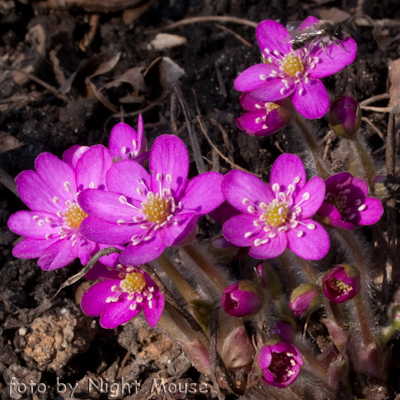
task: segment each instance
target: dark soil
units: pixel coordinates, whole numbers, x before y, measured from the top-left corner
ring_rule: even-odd
[[[126,24],[123,20],[123,11],[100,14],[99,25],[92,41],[84,52],[78,45],[88,31],[90,14],[81,9],[45,11],[27,1],[0,1],[0,55],[6,64],[12,64],[17,57],[24,57],[18,68],[32,67],[28,72],[54,87],[60,88],[49,53],[56,54],[64,80],[71,77],[84,60],[89,60],[85,67],[81,66],[68,94],[69,103],[31,79],[15,78],[11,71],[3,69],[0,82],[0,167],[13,178],[23,170],[34,168],[34,159],[45,150],[59,156],[72,145],[108,144],[110,130],[120,119],[86,90],[85,81],[101,63],[121,52],[119,62],[111,71],[90,79],[98,88],[118,78],[127,70],[134,67],[148,68],[159,56],[168,57],[186,71],[179,82],[193,119],[196,115],[195,91],[199,108],[209,132],[218,148],[235,163],[267,179],[272,163],[282,151],[301,153],[288,128],[268,138],[256,138],[245,134],[236,127],[235,120],[240,114],[239,94],[232,83],[240,72],[259,61],[260,55],[253,28],[240,24],[223,24],[249,42],[250,48],[214,22],[204,22],[181,26],[169,32],[186,38],[188,44],[160,51],[150,50],[146,46],[169,23],[194,16],[227,15],[257,22],[272,18],[284,24],[292,20],[302,20],[311,15],[318,17],[320,8],[337,7],[352,14],[356,10],[357,0],[328,1],[194,0],[161,0],[155,3],[136,21]],[[44,272],[36,264],[36,260],[15,259],[10,252],[19,237],[7,229],[7,221],[11,214],[26,207],[12,192],[0,185],[0,399],[10,399],[8,384],[12,376],[25,383],[43,383],[47,388],[42,394],[36,390],[32,398],[14,391],[13,398],[56,399],[69,398],[71,391],[57,395],[57,383],[79,384],[77,398],[108,398],[94,389],[87,395],[88,379],[99,385],[100,378],[109,385],[122,379],[141,382],[140,395],[113,398],[148,399],[153,378],[163,378],[175,383],[206,382],[212,387],[210,380],[196,371],[184,353],[165,336],[150,329],[141,317],[115,330],[101,330],[96,319],[85,317],[80,310],[79,299],[83,290],[79,283],[62,291],[52,303],[47,302],[67,278],[81,269],[79,262],[56,271]],[[400,57],[400,24],[374,36],[371,27],[357,26],[355,33],[358,49],[356,62],[337,74],[323,80],[332,97],[347,93],[360,101],[385,92],[389,61]],[[164,92],[157,61],[146,74],[145,80],[150,90],[143,92],[126,83],[102,90],[103,95],[119,109],[123,106],[124,121],[136,127],[137,117],[128,115],[159,100],[158,105],[144,112],[145,133],[150,145],[159,134],[172,133],[170,93],[159,101]],[[363,11],[373,19],[400,19],[399,1],[366,0]],[[363,396],[376,399],[393,398],[399,389],[398,339],[394,347],[390,378],[390,397],[381,397],[374,385]],[[330,144],[327,161],[335,172],[346,168],[346,151],[336,137]],[[364,137],[372,152],[379,150],[384,143],[371,126],[363,122]],[[206,165],[211,170],[213,157],[212,150],[199,128],[194,125]],[[366,112],[366,116],[385,134],[387,127],[387,114]],[[192,152],[184,117],[180,110],[176,123],[179,135]],[[205,219],[200,226],[200,240],[221,229]],[[312,122],[320,139],[330,131],[325,119]],[[20,142],[21,146],[10,150],[1,147],[3,137]],[[219,128],[210,119],[222,124],[233,147],[230,151]],[[378,166],[383,168],[385,151],[374,152]],[[232,167],[221,158],[219,172],[226,173]],[[36,42],[32,39],[35,26],[40,26],[45,39],[36,32]],[[119,102],[125,96],[134,96],[137,102]],[[198,398],[216,396],[212,388],[207,395],[197,394]],[[193,157],[190,172],[197,173]],[[386,106],[385,101],[373,105]]]

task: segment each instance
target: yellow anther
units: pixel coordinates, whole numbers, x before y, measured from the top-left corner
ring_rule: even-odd
[[[147,203],[142,205],[142,210],[146,217],[147,221],[155,223],[161,223],[167,220],[167,219],[170,214],[170,206],[168,200],[164,197],[160,199],[157,195],[157,197],[152,196]]]
[[[285,203],[277,202],[276,203],[272,203],[267,206],[267,210],[265,213],[266,221],[270,226],[274,227],[278,227],[286,222],[287,216],[289,212],[287,207]]]
[[[272,102],[268,102],[266,104],[265,102],[265,106],[268,114],[271,111],[280,107],[278,104]]]
[[[66,224],[71,228],[75,228],[73,229],[79,228],[79,227],[84,219],[89,215],[83,211],[80,206],[75,203],[73,203],[68,210],[64,213]]]
[[[146,286],[146,282],[144,277],[143,274],[139,273],[128,273],[130,274],[126,274],[125,278],[120,282],[120,286],[123,291],[131,294],[138,293],[142,292],[143,290]]]
[[[293,53],[289,53],[285,55],[285,56],[282,60],[282,65],[281,67],[285,73],[291,77],[296,77],[296,73],[299,72],[303,73],[304,71],[304,67],[303,63],[301,59],[297,54]]]

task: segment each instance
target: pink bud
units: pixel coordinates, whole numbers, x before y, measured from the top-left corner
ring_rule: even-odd
[[[279,336],[283,341],[289,343],[293,343],[295,339],[295,335],[296,335],[295,331],[290,323],[282,321],[279,321],[273,328],[271,331],[271,337],[275,334]]]
[[[289,306],[292,311],[293,315],[298,317],[305,316],[310,314],[320,307],[321,303],[321,295],[319,287],[313,284],[302,284],[293,290],[290,299]]]
[[[331,104],[329,112],[328,121],[331,128],[338,136],[344,137],[350,139],[358,130],[361,124],[362,115],[361,110],[357,102],[351,97],[346,95],[342,95],[335,98]]]

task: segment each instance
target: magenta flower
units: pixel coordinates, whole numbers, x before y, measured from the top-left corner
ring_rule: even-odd
[[[357,102],[351,97],[346,95],[342,95],[335,98],[331,103],[328,118],[328,122],[333,131],[341,137],[350,138],[358,131],[362,121],[362,114],[361,109]]]
[[[222,297],[222,305],[227,314],[239,318],[255,314],[261,309],[263,302],[263,297],[261,292],[252,281],[243,281],[231,285],[224,289]]]
[[[282,154],[274,163],[270,177],[270,187],[252,174],[236,170],[230,172],[224,176],[222,183],[222,191],[227,201],[242,213],[229,219],[223,226],[223,233],[227,240],[238,246],[245,247],[250,247],[249,255],[258,259],[268,259],[276,257],[283,253],[287,247],[300,257],[306,259],[317,260],[325,256],[330,247],[329,236],[321,225],[310,219],[319,208],[324,199],[325,191],[324,181],[319,177],[314,177],[306,184],[306,174],[302,161],[294,154]]]
[[[320,307],[321,303],[321,297],[320,288],[313,284],[302,284],[294,289],[291,294],[290,299],[289,306],[294,316],[298,317],[302,317],[310,314]]]
[[[322,217],[323,222],[342,229],[351,230],[358,226],[371,225],[379,221],[384,211],[380,200],[368,197],[368,187],[365,181],[346,172],[343,172],[330,177],[325,181],[326,185],[326,189],[325,200],[318,211],[318,215]]]
[[[22,199],[31,211],[19,211],[11,216],[7,223],[11,230],[25,238],[14,247],[13,252],[14,257],[29,259],[39,258],[38,265],[44,270],[52,270],[66,266],[78,257],[84,266],[89,260],[90,255],[104,247],[82,236],[81,231],[81,223],[88,216],[82,209],[77,199],[78,193],[86,188],[95,188],[104,193],[106,189],[105,180],[105,174],[112,164],[112,160],[108,150],[103,145],[97,145],[85,150],[79,157],[66,157],[64,162],[54,155],[49,153],[42,153],[35,160],[35,171],[30,170],[21,172],[16,178],[17,188]],[[115,254],[102,258],[102,262],[113,265],[116,258]],[[70,164],[74,158],[74,165]]]
[[[292,99],[294,107],[300,114],[309,119],[320,118],[326,113],[329,107],[329,99],[325,87],[319,79],[336,73],[354,61],[356,55],[357,45],[351,37],[339,42],[345,50],[336,44],[327,45],[326,53],[320,46],[308,46],[294,52],[290,43],[282,44],[288,33],[282,25],[272,20],[261,21],[256,30],[258,43],[268,63],[255,65],[242,72],[234,83],[236,89],[245,92],[251,92],[251,96],[257,100],[265,102],[274,102],[288,97]],[[309,17],[300,25],[300,29],[312,26],[319,21],[313,17]]]
[[[208,213],[220,205],[224,199],[220,188],[222,175],[215,172],[209,172],[195,177],[188,182],[189,159],[186,147],[178,137],[170,135],[162,135],[154,142],[150,156],[150,174],[137,162],[130,160],[124,160],[114,164],[107,173],[106,178],[108,192],[92,189],[87,190],[80,194],[79,201],[83,208],[90,216],[82,223],[82,232],[90,239],[106,244],[117,243],[122,244],[130,242],[120,257],[120,262],[129,265],[139,265],[154,260],[168,247],[179,244],[193,232],[200,216]]]
[[[155,327],[158,323],[164,308],[164,297],[147,273],[137,267],[129,266],[124,266],[120,264],[113,268],[107,267],[98,262],[89,272],[86,277],[93,280],[104,279],[92,286],[89,290],[85,292],[82,298],[81,305],[82,311],[89,316],[100,316],[100,325],[104,328],[112,329],[127,322],[139,314],[142,309],[150,326]]]
[[[282,342],[275,344],[266,344],[260,351],[258,355],[257,362],[262,374],[263,381],[268,385],[280,388],[285,388],[296,380],[303,362],[303,358],[295,346],[289,343]]]
[[[248,112],[236,119],[237,126],[243,131],[248,134],[258,136],[270,136],[283,128],[286,124],[285,120],[281,115],[279,111],[280,107],[283,102],[281,99],[275,103],[271,102],[264,102],[258,101],[252,98],[249,93],[243,93],[240,98],[241,106]]]
[[[342,303],[355,297],[360,292],[360,274],[356,268],[345,264],[341,265],[337,265],[332,269],[323,277],[322,281],[323,293],[328,300],[335,303]]]

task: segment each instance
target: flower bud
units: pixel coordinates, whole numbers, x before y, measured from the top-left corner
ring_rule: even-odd
[[[278,300],[281,296],[282,292],[282,284],[279,276],[273,267],[269,263],[265,262],[259,262],[255,268],[256,275],[256,279],[259,281],[262,286],[270,291],[271,295],[274,300]]]
[[[397,306],[392,309],[392,322],[394,326],[397,330],[400,330],[400,306]]]
[[[358,270],[354,267],[346,264],[336,266],[327,273],[325,275],[322,280],[323,292],[326,298],[333,303],[342,303],[355,297],[360,292],[360,275]]]
[[[337,135],[351,140],[361,125],[362,115],[361,109],[357,102],[352,97],[345,95],[336,97],[332,102],[329,111],[328,122],[331,128]]]
[[[310,314],[320,307],[321,303],[321,295],[320,290],[318,286],[313,284],[302,284],[293,290],[290,299],[289,306],[294,316],[299,317],[305,316]]]
[[[282,388],[286,387],[295,381],[303,364],[303,359],[296,347],[289,343],[282,342],[278,343],[272,343],[270,344],[266,344],[260,351],[257,357],[256,365],[259,369],[259,373],[265,383],[271,386]]]
[[[213,256],[216,261],[223,263],[227,263],[233,260],[238,255],[240,248],[234,245],[225,239],[223,235],[218,235],[210,240],[208,247],[209,252]]]
[[[280,321],[272,328],[271,332],[271,336],[275,335],[275,334],[279,336],[284,342],[289,343],[293,343],[295,339],[295,335],[296,335],[295,331],[290,323],[282,321]]]
[[[254,282],[246,280],[227,287],[224,291],[222,297],[222,305],[227,314],[239,318],[256,314],[261,309],[263,302],[263,297],[261,291]]]

